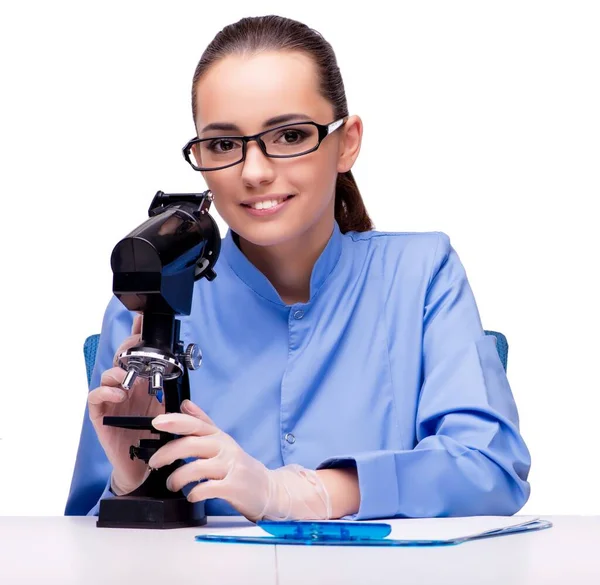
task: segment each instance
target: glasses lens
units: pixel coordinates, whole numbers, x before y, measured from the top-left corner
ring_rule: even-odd
[[[272,156],[297,156],[308,152],[312,150],[317,146],[319,137],[317,128],[311,124],[295,124],[274,130],[262,136],[268,154]]]
[[[215,137],[202,140],[192,145],[190,155],[190,160],[198,169],[211,169],[226,166],[241,161],[243,144],[241,140],[229,137]]]
[[[275,157],[285,157],[298,156],[310,152],[317,147],[319,139],[318,130],[314,125],[301,123],[283,127],[266,133],[262,137],[268,155]],[[219,136],[221,137],[204,138],[200,141],[192,145],[190,152],[190,160],[195,167],[200,170],[209,170],[235,164],[241,161],[243,157],[243,141],[234,137]]]

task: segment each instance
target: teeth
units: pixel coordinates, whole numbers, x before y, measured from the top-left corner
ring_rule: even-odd
[[[252,204],[251,207],[255,209],[267,209],[275,206],[282,202],[284,199],[283,197],[282,199],[274,200],[259,202]]]

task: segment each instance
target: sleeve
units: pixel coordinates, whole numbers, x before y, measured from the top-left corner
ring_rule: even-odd
[[[80,438],[69,492],[65,508],[65,515],[98,515],[99,500],[113,495],[110,489],[110,480],[111,466],[98,439],[94,428],[90,420],[86,401]],[[91,377],[89,390],[96,388],[100,385],[100,380],[103,372],[112,367],[115,353],[120,345],[131,333],[134,315],[124,307],[117,298],[113,296],[104,314],[95,364]]]
[[[416,414],[416,445],[410,450],[368,452],[330,459],[320,464],[320,468],[356,465],[361,498],[358,512],[347,519],[366,519],[392,517],[434,517],[492,515],[512,515],[520,510],[529,497],[530,487],[527,481],[530,467],[530,454],[520,434],[518,414],[507,377],[496,348],[495,338],[484,333],[475,300],[464,269],[446,234],[440,232],[424,306],[422,337],[422,374]]]

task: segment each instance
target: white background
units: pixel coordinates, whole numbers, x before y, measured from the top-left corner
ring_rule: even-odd
[[[181,146],[194,135],[190,104],[191,77],[204,48],[222,27],[245,16],[273,13],[298,19],[321,32],[334,48],[344,77],[350,112],[361,116],[365,127],[362,151],[353,170],[377,229],[399,231],[441,230],[448,233],[467,270],[486,328],[504,331],[510,343],[508,374],[520,412],[522,432],[532,452],[532,495],[523,513],[566,514],[600,513],[598,426],[599,399],[598,222],[597,204],[600,193],[600,2],[552,1],[292,2],[194,2],[6,2],[0,10],[0,135],[1,291],[0,514],[62,515],[70,483],[87,392],[82,346],[85,336],[98,331],[111,291],[110,251],[119,239],[143,221],[155,191],[201,191],[207,187],[181,156]]]

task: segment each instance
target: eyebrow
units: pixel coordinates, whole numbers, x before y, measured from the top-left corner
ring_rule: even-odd
[[[305,114],[299,113],[290,113],[273,117],[267,120],[263,124],[263,129],[276,125],[283,124],[290,121],[301,120],[307,120],[311,122],[312,118]],[[222,122],[217,122],[206,125],[201,131],[201,133],[211,130],[228,131],[236,131],[241,132],[240,128],[235,124]]]

